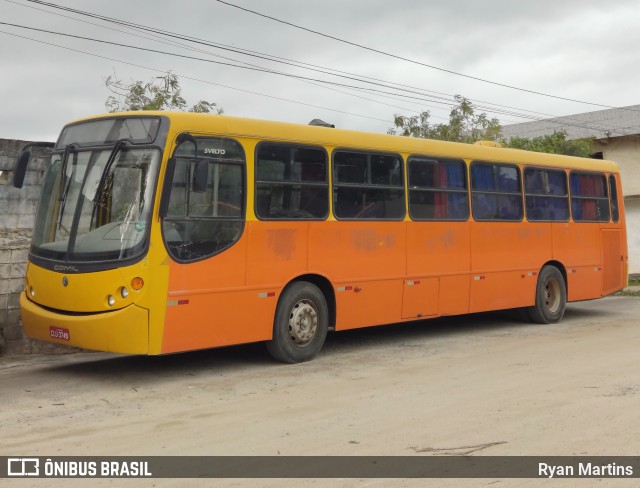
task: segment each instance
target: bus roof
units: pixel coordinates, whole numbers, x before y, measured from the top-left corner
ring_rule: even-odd
[[[171,122],[170,132],[174,134],[186,131],[194,133],[213,133],[230,137],[240,137],[265,139],[276,142],[287,142],[362,150],[372,150],[409,155],[418,155],[498,162],[560,167],[593,171],[619,172],[617,164],[611,161],[535,152],[516,149],[492,147],[485,145],[460,143],[339,129],[327,127],[288,123],[203,113],[157,111],[134,111],[103,114],[76,120],[75,123],[102,118],[124,116],[159,116],[168,117]]]

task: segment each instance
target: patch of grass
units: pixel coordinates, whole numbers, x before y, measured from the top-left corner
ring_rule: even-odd
[[[634,274],[629,274],[628,278],[629,282],[628,286],[640,286],[640,275],[636,273],[632,273]]]
[[[640,291],[624,291],[624,290],[619,292],[615,295],[623,296],[640,297]]]

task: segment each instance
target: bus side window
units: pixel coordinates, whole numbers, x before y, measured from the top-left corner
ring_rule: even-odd
[[[520,174],[518,167],[513,165],[479,162],[473,161],[471,167],[472,211],[475,220],[483,221],[521,221],[524,213],[523,208]]]
[[[322,220],[328,216],[329,206],[327,160],[326,152],[321,148],[269,143],[263,143],[258,146],[256,161],[256,186],[255,209],[257,217],[264,220],[289,220],[293,219]]]
[[[562,170],[555,170],[527,167],[524,172],[525,192],[526,210],[527,220],[532,221],[563,221],[565,222],[569,220],[569,205],[566,173]]]
[[[610,218],[609,200],[605,176],[603,174],[575,172],[573,170],[570,175],[571,204],[573,220],[577,222],[608,222]]]
[[[401,157],[397,155],[359,152],[335,151],[333,158],[333,195],[334,213],[337,219],[378,220],[402,220],[405,216],[403,161]]]
[[[466,164],[461,160],[449,160],[428,158],[420,156],[411,156],[408,161],[409,207],[410,216],[414,220],[468,220],[469,211],[466,176]]]
[[[609,177],[610,193],[610,197],[612,218],[613,222],[618,223],[619,221],[619,209],[617,189],[616,184],[616,180],[614,175],[610,175]]]
[[[196,160],[193,142],[187,141],[180,145],[175,152],[176,165],[166,218],[163,221],[163,236],[170,255],[178,261],[185,262],[195,261],[214,255],[231,246],[239,239],[244,227],[244,153],[240,144],[233,140],[217,138],[197,138],[199,155]],[[198,164],[207,164],[206,180],[194,186],[194,175]]]

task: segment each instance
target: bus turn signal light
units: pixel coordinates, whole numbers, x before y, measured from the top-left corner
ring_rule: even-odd
[[[144,282],[142,278],[138,277],[134,278],[133,278],[131,282],[131,287],[135,290],[140,290],[144,286]]]

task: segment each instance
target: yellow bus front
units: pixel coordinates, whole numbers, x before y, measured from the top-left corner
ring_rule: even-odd
[[[160,230],[151,224],[169,120],[160,116],[118,116],[80,122],[66,126],[54,148],[52,159],[45,176],[32,239],[25,288],[20,299],[23,326],[27,335],[37,339],[84,348],[122,353],[155,354],[160,352],[164,307],[153,302],[166,297],[168,266],[165,248],[151,244],[161,241]]]

